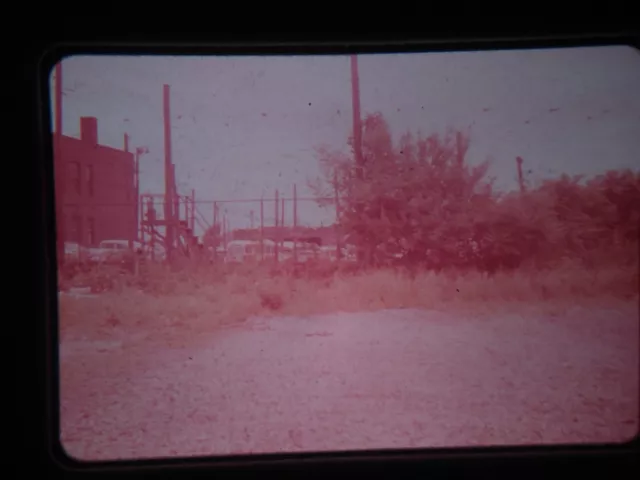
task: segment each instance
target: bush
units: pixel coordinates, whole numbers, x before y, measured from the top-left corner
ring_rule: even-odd
[[[339,227],[362,251],[360,262],[366,266],[390,265],[394,255],[401,254],[403,264],[413,277],[422,269],[437,271],[448,269],[476,270],[493,274],[523,267],[550,268],[568,259],[576,260],[588,267],[602,266],[602,257],[618,266],[637,256],[640,215],[640,173],[629,171],[611,171],[591,179],[564,175],[536,186],[523,193],[500,195],[493,191],[487,161],[473,168],[466,163],[466,156],[470,142],[469,134],[459,131],[450,131],[445,136],[435,135],[426,138],[406,133],[395,147],[386,123],[380,113],[365,117],[363,133],[363,167],[358,169],[351,155],[319,148],[317,154],[324,175],[311,185],[321,198],[332,198],[336,188],[340,199]],[[331,200],[320,200],[322,206],[330,206]]]

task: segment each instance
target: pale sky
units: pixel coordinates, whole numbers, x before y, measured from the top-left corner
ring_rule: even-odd
[[[163,192],[163,128],[162,85],[171,85],[173,160],[176,166],[179,189],[183,195],[195,188],[197,200],[210,200],[273,197],[276,187],[290,197],[295,182],[300,196],[309,195],[306,179],[319,174],[313,148],[322,144],[346,151],[352,124],[349,56],[229,57],[137,57],[77,56],[63,60],[63,134],[79,137],[80,116],[97,116],[99,143],[122,149],[124,132],[131,136],[130,147],[147,146],[151,152],[141,158],[141,192]],[[381,111],[396,138],[408,130],[430,134],[451,128],[471,128],[470,164],[492,158],[490,175],[497,177],[497,186],[503,190],[517,187],[516,156],[522,156],[529,180],[535,181],[562,173],[592,175],[611,168],[640,168],[640,53],[628,46],[549,50],[369,55],[359,56],[359,65],[362,113]],[[299,202],[300,224],[332,223],[333,211],[323,212],[311,202]],[[259,205],[227,205],[231,228],[249,226],[249,210],[259,211]],[[208,218],[213,217],[211,204],[202,203],[197,207]],[[272,208],[267,208],[266,221],[273,222]],[[287,207],[285,222],[291,221],[291,207]]]

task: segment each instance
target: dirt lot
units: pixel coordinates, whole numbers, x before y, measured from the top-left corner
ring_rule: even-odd
[[[477,318],[408,309],[299,318],[255,318],[211,336],[205,347],[139,350],[127,346],[134,341],[123,332],[119,340],[106,343],[69,342],[61,345],[61,418],[63,446],[72,457],[85,460],[293,451],[352,450],[358,449],[583,442],[615,442],[629,440],[638,429],[638,329],[637,306],[597,311],[577,307],[561,317],[537,318],[527,314]]]

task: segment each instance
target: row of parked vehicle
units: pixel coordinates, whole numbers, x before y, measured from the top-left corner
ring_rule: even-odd
[[[163,260],[165,257],[164,247],[160,244],[156,244],[152,250],[150,245],[144,245],[138,242],[134,241],[132,250],[128,240],[104,240],[96,247],[85,247],[75,242],[65,242],[64,248],[65,260],[70,261],[106,263],[126,261],[134,253],[140,254],[146,258],[159,260]]]
[[[65,242],[65,260],[72,262],[107,263],[118,263],[131,258],[132,254],[136,253],[146,259],[152,260],[163,261],[166,257],[164,246],[158,242],[153,248],[148,244],[143,244],[134,241],[131,248],[128,240],[104,240],[95,248],[81,246],[74,242]],[[264,259],[274,258],[276,250],[275,242],[266,239],[262,245],[259,241],[235,240],[228,243],[226,248],[218,247],[215,252],[215,256],[226,263],[244,263]],[[278,260],[285,261],[293,259],[295,248],[297,261],[303,263],[312,260],[336,261],[338,258],[336,246],[319,246],[315,244],[303,243],[284,242],[278,245]],[[341,248],[341,259],[355,261],[355,253],[351,247]],[[213,250],[208,253],[213,254]]]
[[[222,248],[217,248],[217,253],[218,257],[224,259],[224,263],[244,263],[259,260],[261,257],[265,259],[274,258],[276,250],[274,241],[268,240],[264,240],[261,246],[260,241],[244,240],[235,240],[228,243],[226,249]],[[338,261],[338,251],[336,246],[318,246],[317,244],[300,242],[296,243],[288,241],[279,244],[278,253],[279,260],[284,261],[293,259],[295,250],[295,255],[298,262],[303,263],[312,260]],[[341,257],[346,260],[351,261],[355,261],[355,252],[352,247],[341,248]]]

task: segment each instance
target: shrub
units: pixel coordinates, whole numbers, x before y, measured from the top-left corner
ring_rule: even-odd
[[[543,182],[523,193],[498,194],[492,190],[492,180],[487,177],[489,165],[486,161],[472,168],[465,160],[471,138],[464,132],[451,130],[447,134],[424,137],[405,133],[397,146],[393,145],[389,128],[381,114],[377,113],[365,117],[363,132],[363,167],[357,167],[351,155],[318,147],[317,153],[323,176],[310,185],[321,198],[320,205],[329,206],[336,189],[340,199],[339,227],[362,251],[360,261],[366,266],[388,266],[393,255],[401,254],[404,266],[413,277],[422,269],[438,271],[449,269],[479,270],[491,274],[523,267],[550,268],[568,259],[576,260],[588,267],[602,266],[602,256],[620,266],[637,254],[640,217],[640,173],[629,170],[608,172],[590,179],[565,176]]]

